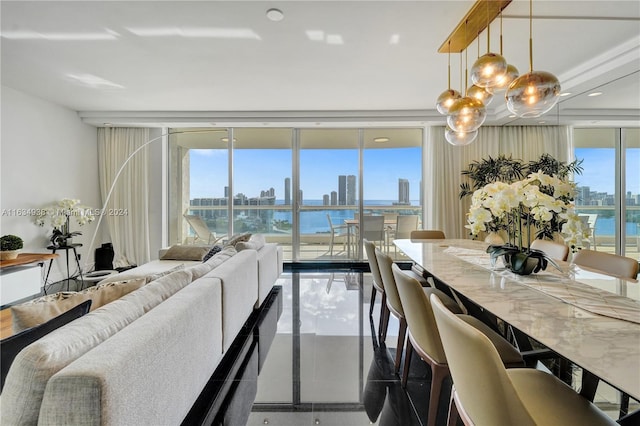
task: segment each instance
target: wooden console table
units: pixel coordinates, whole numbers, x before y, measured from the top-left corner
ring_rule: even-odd
[[[20,253],[16,259],[4,260],[0,260],[0,269],[15,266],[20,266],[29,264],[34,263],[44,262],[58,257],[58,254],[42,253]]]
[[[47,261],[52,262],[59,254],[39,253],[20,253],[16,259],[4,260],[0,261],[0,305],[4,306],[10,304],[15,303],[41,293],[42,275],[40,268],[38,266],[42,267]]]

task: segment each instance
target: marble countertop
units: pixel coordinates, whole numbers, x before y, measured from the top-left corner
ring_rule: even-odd
[[[445,240],[425,240],[413,242],[409,240],[394,240],[396,246],[419,265],[469,299],[541,343],[636,399],[640,398],[640,324],[593,313],[524,284],[529,277],[523,277],[507,272],[493,271],[479,264],[471,263],[445,251],[450,247],[474,250],[484,250],[488,244],[478,241],[449,239]],[[574,267],[565,280],[574,278],[584,284],[589,284],[627,299],[631,305],[637,303],[640,283],[634,280],[625,280]],[[533,278],[540,283],[553,283],[555,279],[547,274],[541,274]]]

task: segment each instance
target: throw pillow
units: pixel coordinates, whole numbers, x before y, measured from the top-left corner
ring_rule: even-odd
[[[156,280],[164,276],[172,273],[176,271],[181,270],[185,268],[185,264],[181,264],[176,266],[165,271],[153,274],[148,275],[144,278],[146,278],[146,283],[148,283]]]
[[[143,286],[146,282],[145,278],[121,282],[104,283],[98,286],[89,288],[79,292],[61,292],[41,297],[20,305],[11,306],[12,322],[12,327],[14,334],[29,328],[42,324],[81,303],[88,300],[92,300],[91,311],[121,297]]]
[[[236,234],[229,239],[225,244],[225,246],[234,246],[239,242],[244,242],[249,241],[250,238],[252,234],[250,233],[244,233],[240,234]]]
[[[161,260],[186,260],[201,261],[210,249],[210,246],[184,245],[173,245],[162,255]]]
[[[266,241],[264,235],[260,234],[253,234],[248,241],[244,242],[238,242],[235,246],[238,251],[241,251],[246,249],[250,249],[259,250],[265,245]]]
[[[6,376],[13,361],[16,356],[23,348],[56,329],[88,313],[92,303],[92,300],[86,300],[78,305],[38,326],[30,328],[19,333],[6,338],[0,341],[0,392],[2,390]]]
[[[209,251],[203,258],[202,261],[205,262],[208,260],[217,253],[219,253],[222,249],[223,247],[220,245],[214,245]]]

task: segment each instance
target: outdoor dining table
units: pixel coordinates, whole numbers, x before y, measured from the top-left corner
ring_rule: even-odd
[[[347,256],[350,257],[351,255],[351,244],[358,244],[358,241],[356,241],[357,231],[358,226],[359,228],[359,219],[345,219],[343,224],[347,225]],[[396,224],[396,218],[392,219],[385,219],[384,223],[385,241],[386,239],[386,235],[389,230],[395,228]]]
[[[473,303],[580,367],[636,400],[640,399],[640,285],[637,281],[610,276],[563,262],[559,265],[562,272],[549,265],[546,270],[527,276],[517,275],[507,270],[499,263],[492,265],[486,251],[487,243],[465,239],[417,240],[400,239],[393,241],[397,248],[441,282]]]

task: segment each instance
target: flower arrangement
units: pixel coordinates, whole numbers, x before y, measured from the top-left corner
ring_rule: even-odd
[[[473,192],[472,202],[468,215],[468,223],[465,227],[475,236],[484,231],[506,230],[510,242],[504,246],[491,246],[489,251],[493,257],[503,255],[513,255],[522,252],[538,259],[534,266],[537,270],[545,268],[549,259],[543,254],[528,249],[533,238],[543,238],[552,239],[559,233],[574,253],[588,239],[590,231],[584,228],[575,210],[573,202],[576,191],[575,183],[539,171],[529,174],[526,178],[512,183],[498,182],[489,183]],[[518,256],[521,262],[526,263],[526,256]]]
[[[35,223],[40,226],[44,226],[47,221],[53,228],[53,234],[51,237],[51,241],[54,246],[66,245],[68,239],[81,234],[81,232],[70,232],[70,219],[73,217],[78,225],[81,226],[92,222],[96,219],[93,210],[89,207],[81,204],[80,200],[65,198],[55,204],[39,209],[35,219]]]

